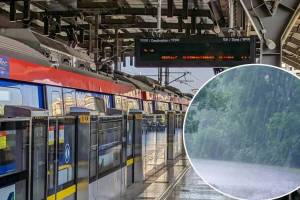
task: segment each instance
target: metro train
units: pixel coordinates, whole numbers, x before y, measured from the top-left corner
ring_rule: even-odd
[[[7,200],[78,199],[115,199],[120,197],[128,186],[136,182],[143,181],[166,165],[168,160],[174,160],[183,153],[182,134],[182,123],[185,111],[189,102],[189,98],[168,93],[161,89],[153,90],[154,81],[144,77],[126,75],[112,76],[105,74],[96,74],[76,69],[75,67],[65,66],[52,67],[47,64],[47,59],[38,51],[14,39],[0,36],[0,164],[0,199]],[[26,52],[31,52],[29,56]]]

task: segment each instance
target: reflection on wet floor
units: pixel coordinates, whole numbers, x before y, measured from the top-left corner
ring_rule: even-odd
[[[207,200],[230,200],[230,198],[223,195],[217,192],[204,183],[198,176],[192,168],[191,167],[174,188],[170,194],[167,199],[170,200],[179,200],[188,199]]]
[[[174,163],[169,164],[156,173],[150,176],[146,180],[142,182],[136,183],[127,188],[126,192],[118,199],[127,200],[140,199],[138,200],[145,199],[160,199],[161,196],[167,191],[170,186],[174,184],[177,179],[188,166],[188,160],[185,158],[180,158]]]
[[[189,162],[187,158],[180,158],[174,163],[169,164],[158,172],[149,177],[148,179],[142,182],[136,183],[127,188],[126,192],[122,196],[115,200],[131,200],[154,199],[181,200],[186,199],[209,200],[230,200],[230,198],[226,197],[215,191],[203,182],[193,170],[190,166]]]

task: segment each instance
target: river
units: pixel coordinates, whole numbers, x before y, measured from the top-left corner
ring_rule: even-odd
[[[278,197],[283,195],[296,189],[300,186],[300,169],[286,168],[282,167],[253,164],[233,162],[224,161],[208,160],[192,159],[192,163],[195,169],[207,183],[220,191],[235,197],[254,200],[269,199],[273,197]]]

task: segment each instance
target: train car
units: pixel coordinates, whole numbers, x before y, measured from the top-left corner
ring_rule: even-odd
[[[150,91],[145,91],[130,82],[118,79],[112,75],[99,73],[95,74],[88,71],[83,71],[71,66],[53,65],[37,50],[10,38],[0,36],[0,116],[4,115],[6,106],[28,106],[35,109],[42,109],[48,113],[41,118],[24,119],[20,117],[14,118],[2,118],[0,134],[0,152],[2,159],[0,165],[0,194],[6,195],[7,198],[17,199],[109,199],[119,197],[133,180],[134,174],[138,170],[131,168],[134,155],[130,153],[135,141],[130,138],[131,129],[124,112],[128,114],[130,110],[140,110],[153,115],[157,109],[161,110],[153,124],[145,124],[141,142],[145,156],[154,150],[158,156],[153,160],[143,157],[143,181],[147,176],[148,168],[155,161],[156,170],[166,164],[167,140],[167,122],[165,112],[170,110],[170,98],[157,105],[158,95]],[[155,140],[163,142],[151,147],[151,143],[154,139],[149,132],[155,128],[156,135]],[[88,117],[75,117],[74,108],[80,108],[78,112],[89,113]],[[143,98],[148,94],[152,98]],[[81,177],[80,173],[85,175],[85,179]],[[116,114],[111,116],[108,111]],[[161,96],[166,95],[161,91]]]
[[[39,188],[41,192],[32,192],[30,199],[36,199],[46,195],[48,199],[57,199],[58,194],[67,195],[70,200],[74,195],[75,173],[75,149],[76,149],[74,133],[75,129],[74,120],[70,113],[71,107],[79,107],[92,110],[97,110],[97,103],[96,99],[102,99],[105,105],[105,109],[115,108],[114,101],[114,96],[119,96],[123,98],[130,98],[141,99],[141,91],[137,89],[131,84],[124,82],[120,80],[116,81],[110,76],[98,74],[97,75],[70,67],[59,66],[59,67],[49,67],[51,64],[37,51],[15,40],[1,36],[0,49],[1,54],[0,95],[1,114],[4,115],[4,105],[10,105],[29,106],[48,110],[51,119],[48,126],[48,137],[47,148],[48,154],[40,156],[48,157],[47,161],[48,177],[43,176],[38,179],[43,179],[47,180],[47,188],[43,190]],[[96,166],[97,175],[91,175],[90,182],[90,196],[97,196],[102,191],[112,197],[120,193],[125,186],[124,181],[124,174],[121,169],[125,167],[121,162],[122,134],[124,129],[122,121],[114,119],[107,119],[110,123],[102,121],[101,136],[107,139],[91,140],[97,148],[95,159],[100,164],[100,168]],[[5,161],[1,166],[1,174],[4,179],[10,172],[15,171],[15,165]],[[11,157],[8,150],[4,146],[1,152],[4,157]],[[110,189],[114,190],[104,190],[105,186],[110,182],[112,183]],[[5,192],[12,185],[7,187],[0,189],[1,192]],[[109,135],[105,137],[106,134],[111,134],[112,130],[115,135],[113,138]],[[27,56],[26,52],[33,52]],[[64,154],[69,155],[67,160]],[[19,192],[17,187],[15,194]]]

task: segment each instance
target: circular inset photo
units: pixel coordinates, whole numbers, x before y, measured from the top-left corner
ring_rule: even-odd
[[[256,200],[280,198],[298,189],[300,185],[300,80],[294,75],[282,69],[267,65],[254,64],[240,66],[226,70],[208,81],[197,93],[190,104],[184,121],[184,141],[187,154],[195,171],[206,183],[216,190],[228,196],[239,199],[247,199]]]

